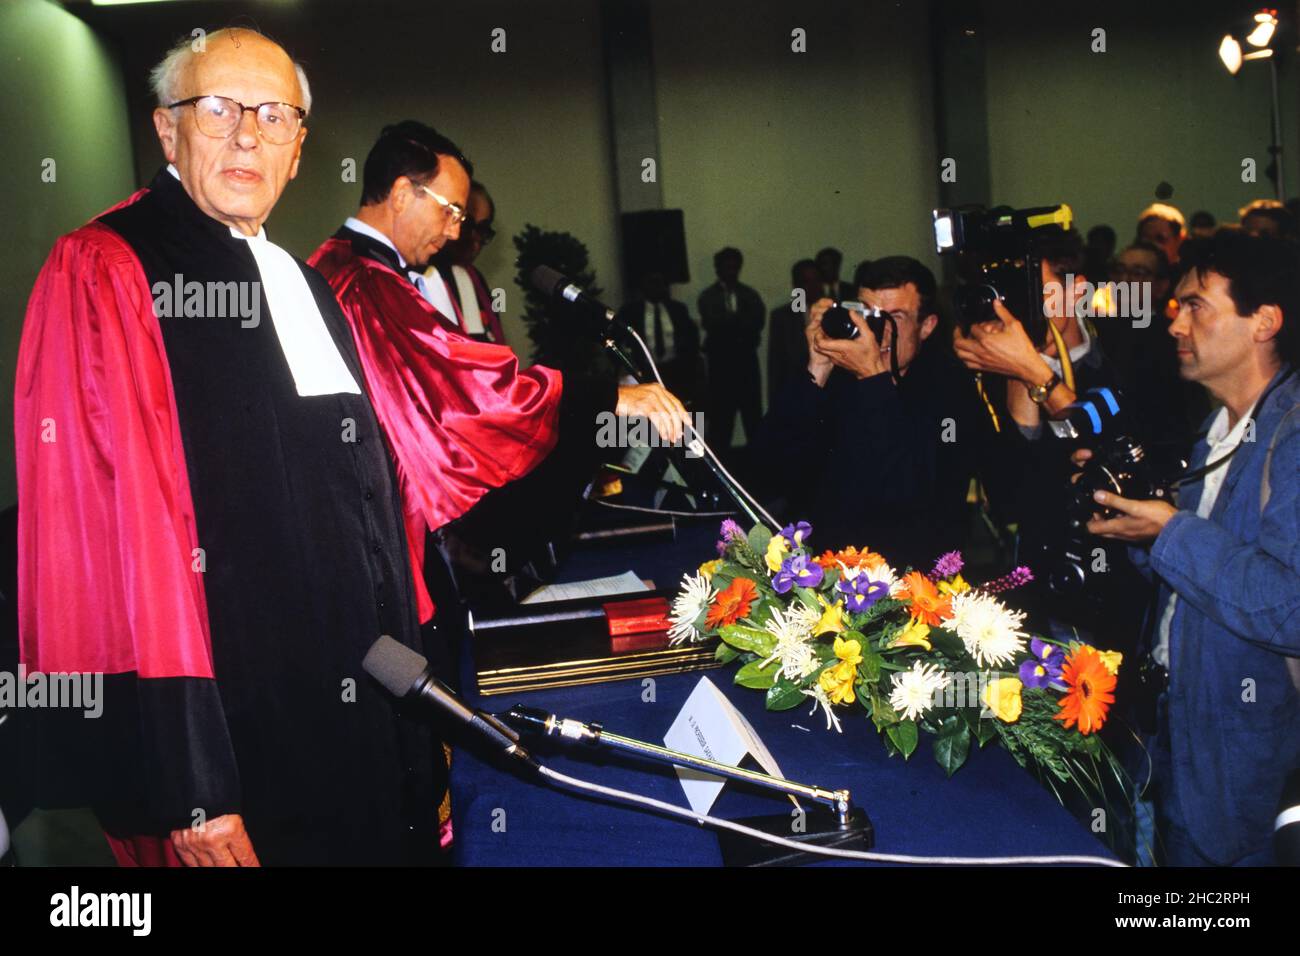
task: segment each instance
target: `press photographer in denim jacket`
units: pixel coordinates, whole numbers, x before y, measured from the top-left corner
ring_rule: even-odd
[[[1178,508],[1159,500],[1136,501],[1098,491],[1096,499],[1116,516],[1093,518],[1090,532],[1137,546],[1160,588],[1150,640],[1152,658],[1169,669],[1156,736],[1149,743],[1155,766],[1155,809],[1165,862],[1175,865],[1259,865],[1272,863],[1272,828],[1285,776],[1300,766],[1300,376],[1295,372],[1300,350],[1300,267],[1296,245],[1276,239],[1223,233],[1182,246],[1185,272],[1175,291],[1180,310],[1169,331],[1177,340],[1181,377],[1202,383],[1224,407],[1211,414],[1178,493]]]

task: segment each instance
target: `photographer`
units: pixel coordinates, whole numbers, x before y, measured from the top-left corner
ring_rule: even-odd
[[[1047,419],[1059,416],[1080,395],[1095,387],[1118,388],[1118,376],[1089,327],[1076,316],[1086,286],[1068,280],[1082,253],[1078,236],[1073,230],[1040,242],[1044,318],[1056,329],[1068,352],[1074,388],[1067,384],[1056,341],[1044,324],[1045,343],[1033,343],[1023,324],[999,300],[992,303],[999,320],[973,324],[967,334],[954,330],[954,352],[972,370],[999,375],[1004,379],[985,380],[986,389],[1003,414],[999,442],[1012,492],[1001,519],[1018,527],[1020,562],[1031,567],[1036,577],[1020,599],[1037,627],[1063,637],[1104,633],[1109,645],[1129,654],[1136,649],[1147,587],[1130,565],[1125,548],[1097,540],[1087,551],[1080,591],[1068,597],[1049,588],[1049,578],[1062,561],[1066,547],[1067,497],[1071,474],[1070,451],[1046,428]]]
[[[1160,585],[1151,648],[1153,660],[1169,669],[1152,750],[1156,771],[1155,809],[1168,863],[1176,865],[1262,865],[1272,862],[1271,831],[1285,775],[1300,766],[1300,382],[1295,370],[1300,351],[1300,268],[1295,247],[1285,241],[1236,233],[1221,233],[1183,246],[1185,272],[1175,291],[1180,310],[1169,331],[1177,341],[1181,377],[1202,384],[1224,405],[1206,421],[1208,432],[1197,442],[1190,471],[1180,481],[1178,508],[1159,500],[1138,501],[1098,492],[1095,500],[1116,515],[1096,518],[1087,526],[1094,534],[1134,545]]]
[[[925,571],[939,554],[962,546],[971,523],[966,501],[970,480],[983,462],[991,463],[994,446],[991,425],[970,378],[933,335],[938,325],[933,274],[915,259],[899,256],[877,260],[855,277],[859,300],[888,314],[880,341],[860,314],[849,312],[857,337],[834,339],[823,330],[822,319],[835,302],[822,298],[810,308],[805,329],[810,357],[806,375],[790,383],[776,398],[763,425],[759,462],[767,478],[787,492],[791,517],[808,517],[817,529],[817,548],[866,547],[884,554],[895,567],[910,565]]]

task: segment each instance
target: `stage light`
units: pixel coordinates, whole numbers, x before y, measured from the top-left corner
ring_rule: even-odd
[[[1269,10],[1264,10],[1254,15],[1256,25],[1246,37],[1246,41],[1251,45],[1257,47],[1266,47],[1272,39],[1278,23],[1273,11]]]
[[[1239,71],[1243,59],[1240,43],[1229,33],[1224,36],[1219,47],[1219,57],[1230,73],[1234,75]]]
[[[1271,49],[1263,49],[1244,54],[1243,61],[1266,59],[1272,56],[1274,51]]]

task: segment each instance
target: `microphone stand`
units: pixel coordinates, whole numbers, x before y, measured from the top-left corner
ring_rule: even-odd
[[[750,503],[737,482],[729,476],[717,461],[711,449],[704,445],[703,438],[689,423],[685,428],[684,437],[688,448],[703,460],[727,494],[744,514],[751,524],[771,525]],[[628,372],[639,383],[644,384],[645,374],[615,339],[612,333],[619,325],[612,310],[605,309],[603,313],[606,322],[602,336],[604,347]]]
[[[874,841],[873,827],[864,810],[853,806],[849,789],[829,790],[722,763],[606,731],[599,723],[586,723],[552,714],[540,709],[516,704],[498,719],[518,731],[629,753],[665,764],[681,766],[749,783],[794,797],[801,797],[830,808],[832,820],[809,819],[803,831],[792,831],[790,818],[783,815],[749,818],[738,822],[801,842],[817,845],[869,849]],[[795,851],[737,839],[734,834],[725,831],[718,833],[727,865],[765,865],[809,862],[816,858]]]

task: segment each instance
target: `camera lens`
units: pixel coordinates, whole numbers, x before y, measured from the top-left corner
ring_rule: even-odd
[[[822,330],[828,337],[838,339],[856,339],[860,333],[848,310],[841,306],[836,305],[830,308],[823,314],[821,322]]]

